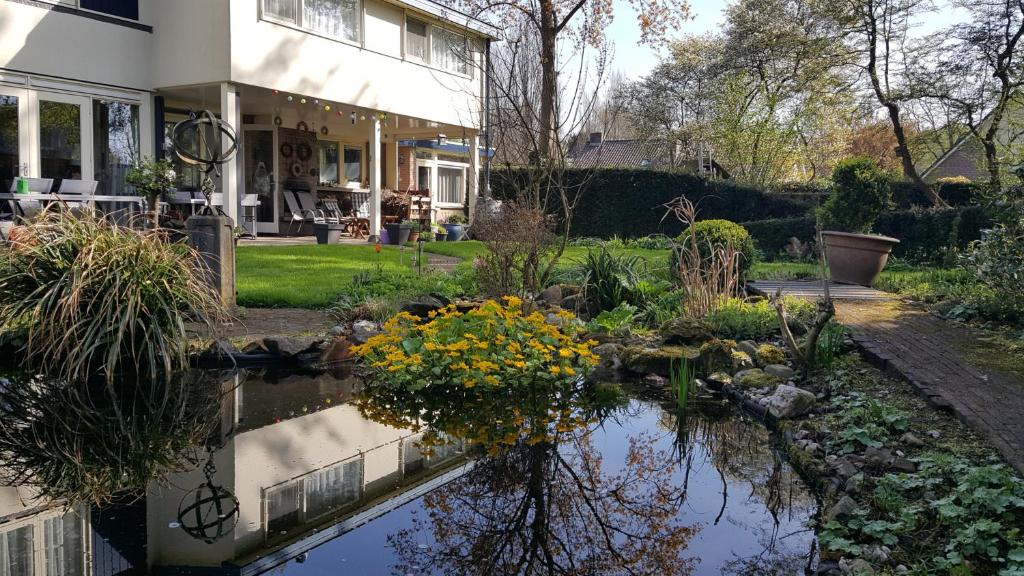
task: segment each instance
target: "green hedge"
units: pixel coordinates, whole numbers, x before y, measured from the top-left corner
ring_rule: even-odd
[[[972,205],[984,189],[982,185],[971,183],[946,183],[940,185],[934,184],[940,195],[952,207]],[[913,183],[905,181],[897,181],[892,184],[893,202],[898,209],[910,209],[914,207],[930,207],[932,203]]]
[[[872,229],[877,233],[894,237],[902,241],[893,249],[894,256],[914,261],[940,263],[952,257],[957,249],[962,249],[971,241],[979,238],[981,230],[992,226],[992,221],[981,207],[971,207],[936,210],[903,210],[884,213]],[[815,232],[815,221],[813,217],[762,220],[743,223],[766,260],[772,260],[784,253],[783,248],[791,236],[805,242],[813,240]]]
[[[689,174],[638,169],[600,169],[596,170],[570,169],[565,172],[565,184],[572,187],[584,185],[583,195],[576,209],[572,229],[572,236],[607,238],[614,236],[633,238],[661,233],[674,237],[682,232],[684,226],[672,216],[666,218],[664,205],[682,195],[698,205],[700,219],[723,219],[735,222],[805,215],[808,211],[810,204],[772,195],[755,188],[740,186],[727,181],[709,180]],[[499,169],[492,173],[492,193],[496,199],[505,199],[514,195],[514,188],[508,181],[522,177],[518,170]],[[558,214],[557,207],[552,207],[552,213]]]

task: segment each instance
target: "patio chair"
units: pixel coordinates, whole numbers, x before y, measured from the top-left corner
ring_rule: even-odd
[[[43,210],[42,202],[38,200],[12,200],[7,202],[10,206],[10,215],[12,219],[17,216],[24,218],[31,218]],[[28,181],[29,193],[38,194],[48,194],[51,192],[54,180],[50,178],[24,178]],[[12,183],[9,191],[13,193],[17,192],[17,178]],[[4,216],[0,213],[0,217]]]
[[[312,194],[307,191],[293,191],[302,211],[312,213],[315,224],[321,224],[330,223],[325,215],[325,211],[319,208]]]
[[[95,202],[93,198],[98,184],[96,180],[81,180],[63,179],[60,184],[57,194],[62,202],[72,209],[91,212],[95,209]]]
[[[324,217],[328,223],[335,224],[341,223],[344,218],[344,215],[336,199],[322,199],[321,204],[323,208]]]
[[[351,192],[352,210],[344,221],[349,232],[354,238],[364,238],[370,234],[369,225],[369,214],[370,192]]]
[[[297,222],[300,230],[303,223],[308,222],[315,222],[316,216],[316,211],[312,209],[308,209],[301,207],[296,197],[296,192],[285,188],[282,192],[290,215],[288,230],[286,234],[290,236],[292,228]],[[307,197],[309,196],[308,192],[303,192]]]

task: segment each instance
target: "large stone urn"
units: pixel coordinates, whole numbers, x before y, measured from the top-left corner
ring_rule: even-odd
[[[848,233],[833,231],[823,231],[822,234],[831,281],[839,283],[870,286],[884,268],[893,247],[899,240],[886,236]]]

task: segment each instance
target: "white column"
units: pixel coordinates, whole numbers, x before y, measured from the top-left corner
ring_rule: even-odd
[[[241,189],[242,180],[240,176],[239,165],[241,161],[241,154],[240,152],[221,166],[222,178],[223,208],[225,212],[234,222],[237,227],[241,225],[240,215]],[[242,126],[241,109],[236,86],[222,82],[220,90],[221,101],[220,103],[221,119],[232,127],[240,143],[242,136]],[[222,142],[222,150],[227,151],[230,146],[230,141],[225,138]]]
[[[381,163],[380,159],[381,141],[381,125],[378,117],[375,113],[372,118],[370,141],[369,166],[370,198],[370,233],[369,238],[370,242],[378,242],[381,226]]]
[[[467,186],[469,217],[470,224],[475,217],[477,209],[477,203],[479,195],[479,172],[480,168],[479,149],[479,135],[473,135],[469,140],[469,167],[467,171],[468,186]]]

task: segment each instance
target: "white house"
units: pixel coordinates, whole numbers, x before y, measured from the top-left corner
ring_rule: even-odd
[[[243,195],[259,194],[258,227],[261,232],[279,232],[287,209],[280,190],[304,186],[322,195],[355,190],[369,190],[371,230],[379,230],[381,190],[399,189],[399,141],[420,140],[458,141],[469,150],[478,150],[483,129],[486,58],[493,27],[430,0],[0,0],[0,185],[6,190],[15,176],[98,180],[98,194],[125,193],[123,173],[135,158],[168,154],[168,130],[191,111],[211,110],[237,130],[240,152],[224,166],[216,184],[224,196],[224,210],[238,222]],[[461,162],[444,163],[445,198],[435,198],[435,207],[453,209],[476,201],[480,155],[467,153]],[[194,170],[182,165],[184,189],[199,187],[199,177]],[[419,180],[436,195],[440,185],[436,168]]]

